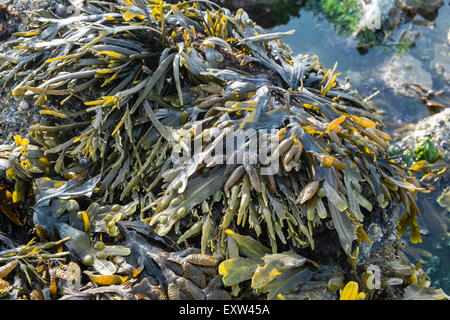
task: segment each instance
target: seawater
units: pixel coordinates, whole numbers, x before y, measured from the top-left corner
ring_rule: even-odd
[[[358,90],[361,96],[370,96],[376,89],[381,92],[373,101],[377,108],[386,111],[386,121],[401,123],[415,123],[429,114],[426,108],[419,99],[413,99],[393,94],[390,89],[379,78],[380,70],[390,59],[397,50],[395,46],[383,45],[368,48],[362,55],[358,49],[358,41],[352,37],[339,34],[334,26],[323,17],[301,7],[297,17],[292,17],[287,24],[276,26],[266,31],[278,32],[296,29],[295,34],[282,40],[292,48],[294,54],[303,53],[318,56],[321,64],[328,68],[332,68],[337,60],[338,64],[337,72],[341,73],[341,81],[349,76],[352,87]],[[432,253],[432,258],[422,258],[420,262],[412,258],[411,263],[422,263],[423,268],[428,274],[433,286],[442,288],[446,293],[450,294],[450,238],[438,230],[430,228],[426,223],[424,216],[430,213],[432,209],[436,215],[445,214],[445,209],[436,204],[437,193],[429,195],[419,195],[418,204],[422,212],[422,217],[417,218],[421,229],[428,229],[428,234],[422,236],[423,242],[412,247],[426,250]],[[430,62],[434,55],[434,44],[446,42],[450,23],[450,6],[446,1],[440,9],[433,28],[420,27],[420,35],[416,40],[416,44],[409,49],[410,54],[421,61],[424,68],[432,75],[434,91],[448,88],[448,84],[435,73],[430,66]],[[403,24],[390,37],[394,42],[408,26]],[[425,199],[433,205],[425,207]],[[409,235],[405,233],[404,240],[408,241]]]

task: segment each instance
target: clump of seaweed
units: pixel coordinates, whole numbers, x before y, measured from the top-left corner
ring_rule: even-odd
[[[280,287],[267,289],[279,269],[300,282],[319,265],[299,255],[294,250],[307,250],[313,257],[315,248],[322,245],[315,238],[317,232],[336,232],[343,251],[356,265],[358,248],[363,241],[371,243],[363,224],[377,208],[385,208],[391,202],[403,202],[404,212],[398,223],[399,237],[409,228],[412,243],[421,241],[416,215],[420,214],[414,200],[416,192],[424,191],[401,166],[387,159],[386,149],[390,136],[382,131],[382,119],[374,106],[338,79],[337,64],[331,69],[323,68],[316,57],[293,54],[280,39],[294,32],[268,34],[254,23],[243,10],[232,13],[208,1],[188,1],[170,5],[163,1],[125,0],[109,2],[85,1],[78,15],[62,19],[49,12],[38,13],[30,30],[5,43],[6,52],[0,53],[2,86],[14,81],[10,95],[22,98],[32,94],[47,122],[31,125],[27,139],[17,137],[4,169],[8,178],[16,181],[11,202],[20,202],[31,194],[35,196],[33,222],[42,240],[71,237],[64,245],[86,266],[91,268],[90,279],[95,283],[119,285],[129,280],[116,275],[121,258],[136,252],[147,273],[147,292],[155,286],[170,298],[229,297],[229,293],[218,286],[213,273],[198,267],[218,267],[225,285],[233,286],[233,295],[239,294],[238,279],[233,278],[233,258],[243,262],[238,267],[258,266],[254,288],[273,297],[280,294],[284,278],[280,277]],[[153,249],[142,237],[143,233],[166,247]],[[87,209],[82,210],[77,197],[92,198]],[[126,224],[135,219],[140,220],[139,232]],[[228,147],[232,141],[230,159],[218,152]],[[265,159],[259,151],[264,144],[270,150]],[[184,246],[198,251],[182,256]],[[279,170],[269,171],[271,163],[279,163]],[[113,244],[125,237],[127,246]],[[243,247],[245,252],[246,258],[238,257]],[[112,242],[106,247],[102,237]]]
[[[320,2],[321,9],[328,15],[331,22],[337,25],[341,32],[349,34],[355,31],[358,27],[361,13],[361,10],[359,1],[355,0],[338,1],[334,0],[324,0]]]
[[[411,150],[408,149],[402,152],[397,146],[390,146],[388,152],[392,156],[400,155],[401,161],[408,167],[420,169],[418,168],[423,167],[419,165],[425,163],[432,164],[436,162],[440,157],[439,152],[429,137],[425,138],[425,139],[418,141],[417,145]],[[416,163],[420,164],[413,167]]]

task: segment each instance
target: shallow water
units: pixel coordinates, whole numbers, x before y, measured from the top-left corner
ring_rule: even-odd
[[[360,54],[358,50],[358,41],[348,36],[338,34],[333,25],[320,16],[315,15],[312,11],[300,9],[299,17],[291,18],[287,24],[274,27],[271,31],[276,32],[296,29],[294,35],[283,39],[293,50],[295,54],[300,53],[314,54],[318,55],[321,64],[331,69],[337,60],[338,64],[337,71],[341,73],[341,81],[349,75],[352,86],[358,90],[362,96],[370,96],[377,88],[381,92],[373,101],[379,109],[386,111],[388,121],[405,122],[416,122],[429,114],[426,108],[419,99],[413,99],[394,95],[379,79],[380,69],[385,66],[396,51],[395,45],[402,32],[408,28],[409,24],[402,25],[392,34],[387,45],[368,48],[368,53]],[[447,1],[440,9],[439,14],[435,21],[433,31],[424,26],[414,26],[413,30],[419,31],[421,35],[416,40],[416,45],[411,47],[409,51],[412,56],[418,59],[423,63],[423,67],[433,76],[433,89],[437,91],[445,88],[445,81],[438,76],[430,67],[430,63],[434,55],[434,44],[446,42],[449,25],[450,9],[449,3]]]
[[[294,35],[283,39],[285,43],[289,44],[295,54],[301,53],[316,54],[321,64],[330,69],[337,60],[338,64],[337,71],[342,73],[341,80],[348,76],[353,87],[357,89],[362,96],[368,96],[376,90],[380,90],[380,94],[372,101],[378,108],[386,112],[386,122],[413,123],[429,115],[427,109],[419,99],[413,99],[395,95],[379,78],[380,69],[387,63],[396,51],[393,45],[380,46],[369,48],[365,54],[360,54],[358,50],[358,41],[347,36],[339,35],[332,24],[328,22],[322,17],[315,15],[310,11],[300,8],[299,17],[292,17],[287,24],[274,27],[270,30],[274,32],[287,31],[293,29],[297,30]],[[450,239],[440,226],[430,222],[437,222],[433,215],[430,211],[439,216],[445,214],[445,209],[436,204],[437,194],[420,195],[418,203],[423,215],[418,219],[421,229],[427,229],[430,233],[422,236],[423,242],[419,245],[411,245],[412,247],[425,249],[432,253],[433,257],[420,261],[410,260],[414,263],[422,262],[423,268],[428,273],[433,286],[442,288],[446,293],[450,293]],[[432,75],[433,83],[433,90],[437,91],[443,89],[448,92],[448,85],[430,68],[430,63],[434,55],[435,43],[446,43],[450,22],[450,3],[446,0],[439,12],[433,29],[422,26],[413,27],[422,34],[416,40],[416,45],[410,48],[409,53],[423,63],[423,67]],[[391,36],[391,43],[395,43],[402,32],[410,26],[406,24],[397,29]],[[432,206],[427,206],[423,199],[428,199]],[[405,240],[408,241],[409,235],[405,235]]]

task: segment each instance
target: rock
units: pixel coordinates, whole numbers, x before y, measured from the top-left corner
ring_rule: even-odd
[[[450,213],[450,187],[446,187],[442,193],[437,200],[440,206],[446,208]]]
[[[434,53],[434,57],[430,64],[430,68],[435,70],[437,74],[443,78],[446,81],[450,83],[450,49],[448,44],[444,43],[439,43],[435,45]]]
[[[18,14],[8,9],[6,5],[1,5],[0,3],[0,40],[3,40],[7,38],[18,29],[17,28],[19,18]]]
[[[423,0],[399,0],[398,5],[401,9],[407,12],[411,13],[415,13],[422,5]]]
[[[394,30],[404,22],[406,16],[414,16],[418,13],[428,20],[434,20],[437,14],[439,9],[443,5],[443,0],[359,0],[359,4],[361,13],[357,33],[366,30]],[[413,33],[408,34],[408,39],[413,35]]]
[[[437,14],[438,9],[443,5],[443,0],[425,0],[427,1],[422,1],[422,5],[418,8],[418,13],[423,16],[423,17],[428,18],[429,15],[432,15]]]
[[[416,38],[421,34],[418,32],[413,31],[409,30],[406,30],[402,32],[399,39],[399,43],[404,43],[408,45],[409,46],[413,46],[415,43]]]
[[[450,140],[450,108],[447,108],[442,111],[420,121],[407,132],[398,144],[402,148],[409,148],[416,145],[420,141],[429,136],[433,143],[435,145],[439,152],[442,152],[444,160],[450,163],[450,151],[448,147],[448,143]]]
[[[420,85],[422,88],[430,90],[433,85],[432,77],[422,66],[422,62],[407,53],[398,53],[393,56],[391,60],[381,71],[381,79],[392,89],[394,93],[414,98],[418,98],[419,97],[415,90],[407,85],[412,83]]]
[[[64,18],[68,16],[68,8],[64,5],[61,4],[57,4],[55,7],[55,15],[56,13],[59,17]]]
[[[25,111],[29,109],[30,107],[28,103],[26,101],[22,100],[19,102],[18,109],[19,107],[19,112],[21,111]]]
[[[399,26],[401,22],[401,11],[396,5],[395,0],[371,0],[367,1],[363,0],[360,0],[361,16],[359,24],[359,32],[368,29],[374,30],[381,29],[392,30]]]
[[[397,136],[394,143],[402,150],[406,150],[413,151],[418,142],[428,137],[430,138],[433,144],[442,155],[442,159],[439,159],[434,163],[438,166],[434,169],[435,174],[430,175],[428,179],[422,180],[426,177],[419,174],[418,179],[421,179],[421,185],[428,187],[431,192],[430,194],[422,196],[420,202],[424,213],[422,218],[418,220],[419,224],[423,223],[430,230],[432,234],[444,237],[448,237],[448,226],[442,221],[445,221],[445,211],[441,210],[436,205],[435,200],[442,207],[446,207],[450,213],[450,174],[447,172],[450,164],[450,151],[447,144],[450,140],[450,107],[438,113],[419,121],[417,125],[412,125],[410,130],[403,133],[401,138]],[[436,172],[447,166],[447,170],[442,170],[440,174],[436,174]]]
[[[264,28],[271,28],[277,25],[288,23],[291,16],[298,17],[299,15],[299,11],[302,6],[302,1],[290,0],[214,0],[212,1],[233,11],[235,11],[242,7],[257,24]],[[172,1],[175,3],[178,1]]]
[[[438,10],[443,4],[443,0],[401,0],[398,2],[398,6],[409,14],[414,15],[417,13],[427,18],[429,14],[430,15],[435,14]]]

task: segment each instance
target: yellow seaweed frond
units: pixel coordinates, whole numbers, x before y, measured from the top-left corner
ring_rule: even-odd
[[[20,32],[16,32],[12,34],[13,36],[22,37],[22,36],[25,37],[30,37],[38,35],[41,33],[40,30],[32,30],[34,31]]]
[[[65,60],[73,58],[77,58],[80,57],[80,54],[73,54],[69,55],[66,55],[53,58],[46,60],[45,63],[50,63],[61,60]]]
[[[342,291],[341,292],[339,301],[340,300],[363,300],[366,298],[366,294],[363,292],[358,292],[358,283],[354,282],[355,281],[351,281],[346,284],[346,285]]]
[[[42,115],[49,115],[65,119],[69,117],[67,115],[60,112],[59,112],[52,110],[41,110],[39,113]]]
[[[371,120],[363,116],[360,117],[352,115],[351,114],[351,118],[359,125],[364,128],[376,128],[376,123]]]
[[[303,107],[309,109],[313,110],[318,111],[320,110],[318,106],[310,104],[305,103],[304,105],[303,103]]]
[[[135,13],[133,11],[129,10],[127,10],[122,16],[125,21],[125,22],[129,22],[131,20],[135,18],[137,18],[141,20],[144,20],[145,18],[145,16],[141,14]]]
[[[84,231],[87,232],[89,231],[90,223],[89,218],[86,212],[87,211],[82,211],[82,215],[84,224]]]
[[[328,133],[335,130],[340,124],[344,122],[347,116],[348,115],[342,115],[342,116],[330,122],[326,130],[326,133]]]
[[[89,275],[90,280],[94,282],[96,284],[101,286],[118,285],[126,281],[128,278],[127,276],[109,275],[91,275],[93,274]]]
[[[120,128],[121,128],[125,121],[125,119],[122,119],[119,123],[114,130],[111,135],[115,135]]]
[[[22,146],[22,148],[20,152],[21,154],[25,152],[25,150],[29,143],[29,140],[27,139],[22,139],[20,135],[15,135],[13,138],[16,143],[16,147]]]
[[[338,74],[334,74],[326,88],[324,90],[322,94],[324,96],[326,96],[331,88],[335,86],[335,81]]]

